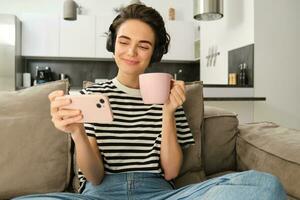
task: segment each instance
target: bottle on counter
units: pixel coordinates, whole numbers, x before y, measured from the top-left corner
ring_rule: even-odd
[[[248,78],[247,67],[246,63],[243,63],[244,79],[244,85],[248,85]]]
[[[244,86],[245,84],[245,79],[244,66],[245,65],[241,64],[239,66],[239,70],[238,81],[239,79],[238,83],[240,86]]]
[[[33,83],[34,86],[37,85],[37,81],[38,77],[39,66],[36,66],[35,75]]]
[[[240,86],[244,86],[248,85],[248,78],[247,67],[246,63],[241,63],[239,69],[240,69],[239,74],[239,79],[238,77],[239,83]]]

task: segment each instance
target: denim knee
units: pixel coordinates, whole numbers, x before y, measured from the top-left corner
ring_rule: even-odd
[[[254,170],[250,170],[249,172],[251,176],[257,177],[258,180],[261,180],[259,184],[262,187],[274,194],[276,194],[278,195],[278,199],[282,199],[282,200],[286,199],[286,194],[282,184],[281,183],[279,179],[275,176],[269,173],[256,171]]]

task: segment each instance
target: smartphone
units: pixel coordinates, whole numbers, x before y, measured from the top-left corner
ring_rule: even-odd
[[[81,95],[67,95],[60,97],[56,98],[59,99],[63,99],[67,98],[71,99],[71,104],[67,105],[62,108],[71,109],[76,109],[81,110],[83,117],[81,121],[78,122],[80,123],[84,122],[89,123],[112,123],[113,119],[113,114],[110,105],[108,97],[102,94],[98,93],[99,94]]]

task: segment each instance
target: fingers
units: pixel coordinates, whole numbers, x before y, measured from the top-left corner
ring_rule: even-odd
[[[82,123],[83,116],[80,110],[68,109],[63,108],[63,107],[69,105],[71,102],[71,100],[72,99],[63,97],[64,95],[64,91],[60,90],[58,90],[51,92],[48,96],[48,97],[51,103],[50,104],[50,112],[52,117],[52,121],[55,127],[58,129],[67,133],[72,132],[77,125],[75,126],[71,124],[79,123]],[[56,98],[58,97],[62,97],[64,98]]]
[[[50,101],[51,102],[50,107],[50,112],[52,116],[58,109],[58,107],[57,103],[53,103],[57,97],[60,97],[64,95],[64,91],[60,90],[58,90],[51,92],[48,96],[48,98]]]
[[[172,86],[173,89],[176,85],[178,87],[179,86],[184,92],[185,90],[185,85],[184,81],[178,80],[172,80],[173,83]]]
[[[64,91],[60,90],[58,90],[51,92],[48,96],[48,97],[51,102],[55,100],[55,98],[59,96],[63,96],[64,95]]]
[[[77,115],[81,114],[81,111],[79,110],[74,110],[64,109],[60,109],[56,114],[56,116],[60,118],[65,119],[77,116]]]
[[[184,90],[180,87],[176,86],[178,87],[174,87],[174,92],[172,93],[183,101],[181,102],[184,102],[186,98]]]
[[[185,89],[185,85],[184,81],[178,80],[176,81],[175,81],[174,85],[178,85],[184,90]]]
[[[55,101],[51,102],[51,107],[54,108],[58,108],[69,105],[71,103],[71,99],[67,98],[63,98],[65,99],[56,99]]]
[[[61,107],[69,105],[71,102],[71,100],[67,98],[63,99],[55,99],[55,100],[51,102],[50,109],[51,115],[54,115],[57,111],[58,113],[59,108],[61,108]]]
[[[68,125],[72,123],[74,123],[78,122],[78,119],[82,119],[83,118],[82,114],[80,110],[73,110],[65,109],[61,109],[58,111],[53,115],[52,116],[52,121],[55,125],[56,127],[60,127]]]
[[[185,101],[186,100],[185,91],[185,86],[183,81],[174,81],[173,87],[171,91],[171,96],[173,96],[173,98],[177,103],[178,105],[182,105]]]
[[[58,119],[52,118],[52,120],[56,127],[61,129],[65,129],[65,127],[71,124],[77,123],[81,122],[79,121],[84,117],[81,114],[79,115],[65,119]]]
[[[182,105],[184,103],[184,99],[180,97],[182,96],[179,95],[175,93],[177,92],[174,92],[170,94],[170,99],[173,104],[177,107]]]

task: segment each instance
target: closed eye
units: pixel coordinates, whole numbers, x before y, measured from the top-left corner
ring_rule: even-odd
[[[139,48],[147,50],[148,49],[150,48],[147,46],[139,46]]]
[[[120,44],[127,45],[129,43],[127,42],[119,41]]]

